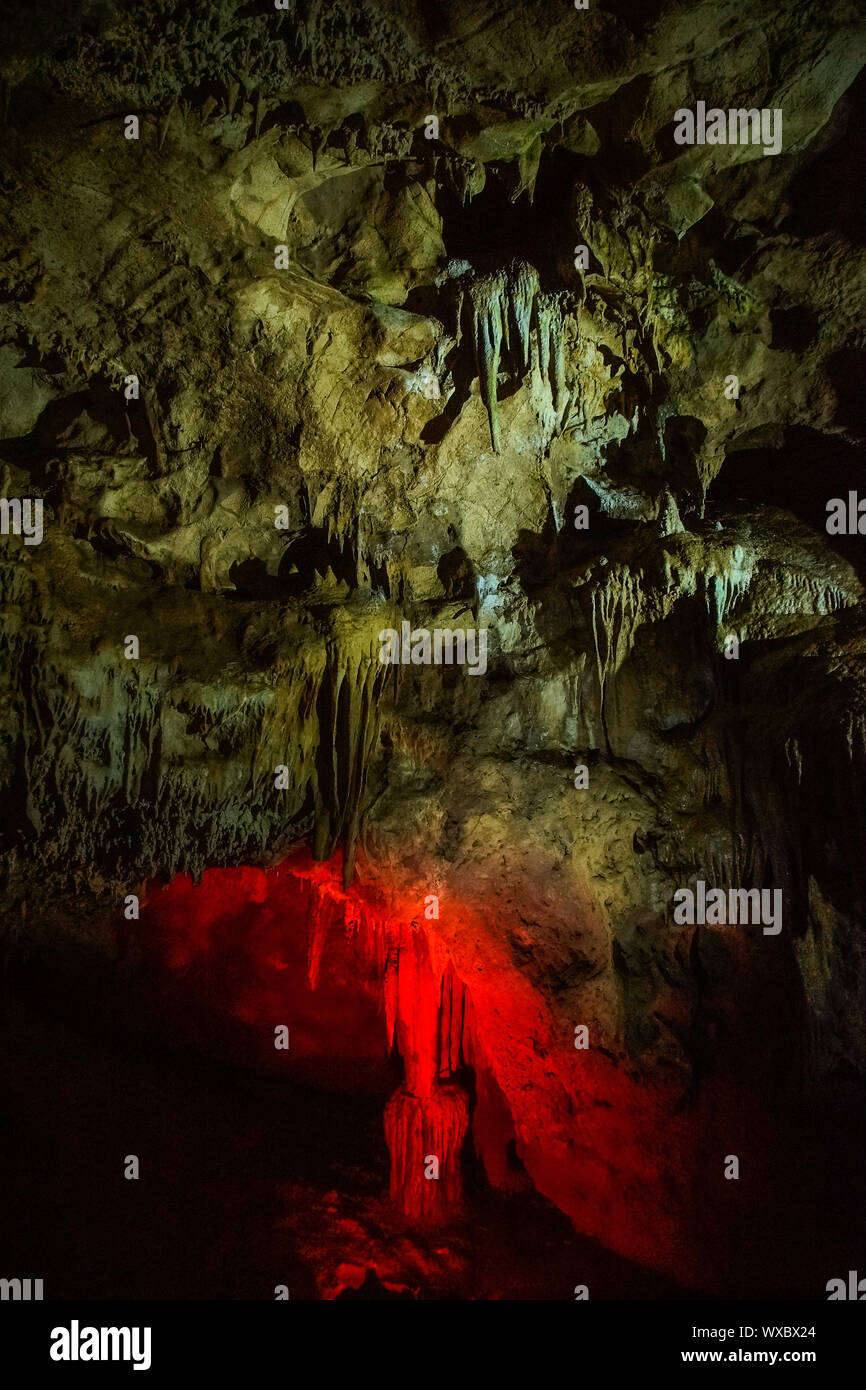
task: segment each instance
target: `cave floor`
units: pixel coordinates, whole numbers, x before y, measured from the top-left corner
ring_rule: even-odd
[[[0,1026],[0,1083],[6,1144],[1,1173],[9,1217],[3,1239],[5,1268],[44,1279],[48,1299],[273,1299],[276,1286],[286,1285],[290,1298],[537,1299],[572,1300],[576,1284],[587,1284],[592,1298],[653,1299],[691,1296],[668,1280],[577,1235],[552,1205],[532,1192],[505,1196],[482,1190],[471,1197],[464,1222],[426,1234],[399,1218],[387,1200],[388,1164],[378,1098],[294,1086],[186,1056],[137,1047],[70,1026],[29,1001],[9,997]],[[124,1162],[133,1153],[140,1159],[139,1180],[124,1179]]]

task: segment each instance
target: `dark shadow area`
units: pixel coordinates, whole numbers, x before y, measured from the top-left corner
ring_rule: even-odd
[[[571,248],[577,239],[572,231],[569,213],[569,198],[563,194],[580,175],[583,161],[565,149],[542,150],[532,201],[525,192],[514,199],[507,181],[497,175],[495,165],[489,166],[485,188],[464,203],[444,182],[437,190],[437,206],[443,221],[443,239],[449,258],[468,260],[479,271],[493,270],[515,259],[524,259],[537,268],[542,289],[576,288],[579,282],[576,273],[568,279],[563,278],[560,256],[562,247]]]
[[[837,405],[835,423],[851,433],[858,441],[866,442],[866,351],[859,347],[852,346],[842,348],[831,356],[825,365],[836,396]]]
[[[826,530],[828,500],[835,498],[847,499],[850,490],[864,489],[864,471],[861,451],[842,439],[800,425],[785,429],[781,447],[747,448],[728,452],[723,467],[708,490],[708,502],[734,505],[739,502],[757,503],[790,511],[809,527],[822,535],[830,546],[851,563],[861,576],[866,575],[866,564],[861,537],[854,535],[830,535]]]
[[[226,598],[236,601],[280,601],[308,594],[330,573],[338,583],[343,582],[354,592],[366,578],[371,590],[389,598],[390,588],[386,567],[368,559],[366,572],[362,575],[355,546],[350,543],[343,544],[323,527],[310,527],[290,542],[280,560],[276,575],[269,574],[265,561],[255,557],[233,563],[228,574],[235,589],[226,591]]]
[[[446,597],[450,600],[473,599],[476,591],[476,577],[472,564],[461,547],[456,548],[442,556],[437,565],[437,574],[445,590]]]
[[[856,170],[862,170],[866,161],[866,69],[844,95],[832,118],[839,121],[837,140],[828,148],[821,148],[799,169],[788,189],[790,211],[778,226],[781,233],[801,237],[819,236],[828,230],[861,245],[866,237],[866,206],[862,194],[862,179],[852,173]]]
[[[152,477],[159,473],[159,451],[143,399],[126,401],[122,388],[116,388],[104,376],[95,376],[86,388],[48,402],[29,434],[0,440],[0,454],[9,461],[29,471],[34,481],[45,490],[48,500],[53,500],[52,490],[59,486],[57,461],[67,454],[85,451],[91,456],[141,453],[146,458]],[[22,366],[32,365],[25,356]]]
[[[794,305],[789,307],[779,307],[771,310],[769,315],[772,334],[770,348],[800,352],[805,351],[817,337],[820,325],[817,315],[808,306]]]
[[[333,1294],[339,1299],[541,1299],[571,1301],[577,1276],[600,1298],[678,1298],[685,1292],[671,1280],[614,1255],[595,1241],[579,1236],[553,1206],[533,1192],[506,1196],[474,1182],[464,1220],[428,1231],[412,1228],[387,1202],[389,1163],[381,1122],[385,1092],[360,1094],[275,1078],[142,1039],[108,1021],[83,990],[67,1018],[59,975],[45,994],[46,977],[33,968],[9,990],[0,1027],[0,1108],[6,1133],[15,1136],[0,1159],[4,1214],[3,1265],[45,1280],[45,1299],[274,1300],[276,1286],[286,1285],[292,1300],[318,1300],[346,1261],[370,1260],[362,1277]],[[375,1266],[376,1251],[411,1250],[412,1286]],[[121,987],[114,998],[118,1019],[131,999]],[[123,1176],[130,1155],[139,1159],[138,1179]]]
[[[687,498],[693,505],[697,505],[702,493],[702,486],[697,461],[707,437],[707,429],[701,420],[692,416],[670,416],[665,420],[663,436],[667,479],[674,496]]]

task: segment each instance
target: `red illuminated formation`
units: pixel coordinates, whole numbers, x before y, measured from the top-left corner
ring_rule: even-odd
[[[443,1215],[458,1205],[461,1193],[460,1156],[469,1123],[468,1094],[457,1085],[441,1083],[440,1078],[459,1068],[466,993],[448,964],[444,974],[432,967],[426,935],[420,927],[404,926],[391,933],[385,979],[390,1033],[393,1021],[397,1045],[405,1064],[405,1082],[385,1110],[385,1132],[391,1156],[391,1195],[408,1215],[420,1218]]]
[[[405,1082],[385,1108],[385,1133],[391,1157],[391,1196],[407,1215],[417,1219],[443,1219],[458,1208],[461,1194],[460,1158],[469,1125],[469,1097],[462,1087],[447,1080],[467,1061],[462,1048],[467,994],[442,949],[437,952],[421,922],[376,916],[364,902],[355,901],[338,887],[330,870],[318,866],[305,874],[318,893],[311,912],[310,947],[310,984],[317,986],[323,951],[334,912],[341,913],[348,933],[358,935],[360,946],[376,958],[382,982],[388,1046],[396,1046],[405,1066]]]
[[[469,1139],[491,1185],[514,1192],[530,1182],[572,1220],[576,1228],[632,1258],[701,1283],[701,1232],[683,1216],[696,1182],[703,1181],[715,1203],[723,1169],[717,1153],[734,1152],[754,1167],[759,1161],[767,1123],[736,1087],[720,1077],[690,1105],[677,1104],[676,1082],[640,1079],[596,1032],[587,1051],[573,1048],[574,1023],[516,967],[508,944],[513,922],[502,902],[491,924],[484,903],[449,892],[439,920],[424,917],[424,890],[384,881],[367,861],[350,889],[344,890],[340,862],[318,863],[304,850],[268,871],[246,867],[207,870],[197,885],[184,874],[151,895],[137,932],[151,970],[162,971],[161,996],[173,987],[204,1002],[212,1038],[244,1051],[242,1058],[284,1073],[287,1060],[297,1080],[386,1094],[393,1089],[393,1054],[402,1060],[404,1080],[385,1107],[384,1129],[391,1160],[391,1198],[416,1223],[451,1219],[460,1205],[462,1160]],[[274,1050],[274,1028],[282,1023],[290,1029],[290,1052]]]
[[[355,1087],[369,1074],[377,1090],[388,1087],[387,1057],[395,1048],[403,1062],[404,1081],[385,1108],[384,1127],[391,1158],[391,1197],[415,1221],[448,1220],[461,1200],[461,1151],[469,1134],[491,1184],[513,1190],[531,1180],[578,1225],[649,1261],[676,1238],[674,1216],[647,1233],[634,1211],[661,1184],[652,1151],[642,1146],[657,1121],[656,1104],[600,1054],[575,1053],[565,1029],[559,1037],[536,992],[512,964],[473,904],[450,902],[440,921],[425,919],[422,893],[371,885],[369,871],[346,892],[339,862],[317,863],[304,850],[272,869],[207,869],[198,885],[184,874],[151,895],[139,931],[151,965],[168,968],[215,1013],[253,1032],[266,1065],[285,1065],[273,1047],[274,1026],[289,1025],[291,1064],[296,1074]],[[675,1166],[684,1131],[668,1127],[666,1145]]]
[[[342,889],[338,866],[320,865],[303,856],[268,872],[249,868],[208,870],[198,886],[182,874],[152,897],[146,942],[159,959],[207,991],[209,999],[248,1024],[288,1023],[294,1056],[345,1051],[350,1060],[370,1050],[369,1006],[374,989],[385,1018],[385,1037],[379,1032],[378,1053],[396,1048],[404,1064],[404,1082],[385,1109],[385,1133],[391,1156],[391,1196],[406,1214],[419,1220],[444,1219],[458,1208],[461,1195],[461,1153],[469,1127],[469,1094],[453,1077],[463,1067],[479,1063],[470,1046],[468,998],[448,956],[419,922],[384,916],[382,905]],[[497,1089],[491,1077],[484,1083],[480,1147],[489,1148],[499,1120],[498,1146],[504,1148],[514,1133],[496,1112]],[[491,1168],[504,1170],[504,1153],[491,1154]],[[355,995],[350,1010],[343,996]],[[219,974],[220,959],[231,968]]]

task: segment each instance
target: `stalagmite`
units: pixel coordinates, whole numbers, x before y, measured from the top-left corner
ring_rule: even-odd
[[[297,876],[308,884],[310,895],[307,923],[307,959],[310,988],[318,987],[330,933],[342,922],[347,938],[355,940],[381,981],[388,1048],[396,1047],[404,1064],[404,1082],[385,1107],[384,1128],[391,1159],[390,1196],[404,1214],[423,1221],[448,1221],[459,1209],[462,1195],[461,1154],[469,1129],[469,1096],[453,1077],[467,1062],[468,995],[442,946],[424,930],[403,920],[382,916],[347,895],[328,865],[311,865]]]
[[[442,1220],[459,1210],[462,1189],[460,1156],[468,1127],[468,1096],[460,1087],[452,1084],[439,1084],[429,1095],[421,1097],[410,1094],[406,1088],[401,1088],[392,1098],[385,1110],[385,1134],[391,1156],[391,1198],[407,1215],[417,1220]]]
[[[447,1219],[459,1206],[462,1188],[460,1157],[469,1122],[469,1098],[460,1086],[439,1080],[442,1068],[450,1069],[453,1059],[451,1018],[447,1022],[447,1040],[443,1040],[442,985],[432,967],[425,937],[418,929],[404,928],[398,952],[392,957],[388,968],[397,975],[392,982],[396,1004],[396,1040],[405,1065],[405,1082],[389,1102],[385,1112],[385,1134],[391,1156],[391,1196],[405,1214],[421,1220]],[[449,986],[449,1014],[452,999]]]

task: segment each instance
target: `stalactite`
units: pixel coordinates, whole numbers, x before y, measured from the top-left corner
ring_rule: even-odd
[[[337,646],[331,652],[318,697],[319,740],[315,802],[316,816],[313,853],[318,860],[329,860],[340,840],[344,845],[344,875],[347,885],[353,874],[355,849],[364,803],[369,759],[378,728],[379,703],[386,683],[387,671],[372,655],[344,655]]]
[[[27,812],[50,846],[47,855],[94,862],[108,856],[143,873],[188,871],[198,876],[209,863],[261,854],[302,818],[307,831],[311,807],[319,811],[318,849],[327,858],[342,841],[346,876],[349,880],[364,809],[369,761],[377,736],[380,702],[391,668],[382,666],[369,630],[378,629],[378,616],[365,628],[346,623],[346,631],[325,645],[305,641],[273,667],[269,684],[241,688],[237,702],[226,708],[218,687],[182,678],[178,667],[143,656],[140,662],[126,663],[115,648],[82,656],[81,663],[58,666],[56,655],[38,636],[7,622],[0,637],[9,682],[18,693],[17,740],[28,783]],[[24,577],[10,566],[0,574],[6,606],[38,602],[24,592]],[[130,815],[141,816],[142,832],[132,844],[124,828]],[[275,768],[287,768],[286,784],[275,789]]]
[[[515,372],[525,374],[530,370],[532,345],[534,341],[539,372],[543,381],[550,387],[555,416],[555,429],[561,430],[568,416],[569,400],[566,379],[565,328],[568,306],[563,295],[540,292],[537,271],[527,262],[515,262],[507,270],[483,277],[467,277],[473,315],[473,337],[481,395],[488,412],[492,445],[497,453],[501,450],[497,387],[499,372],[504,354]]]
[[[565,397],[565,349],[563,320],[560,315],[555,314],[552,321],[552,383],[554,402],[554,406],[559,416],[567,405]]]
[[[529,371],[531,363],[531,333],[534,303],[538,290],[538,276],[535,268],[524,261],[517,265],[512,282],[511,308],[516,330],[516,338],[521,350],[521,366],[524,373]]]
[[[500,438],[498,412],[497,387],[502,342],[504,329],[503,318],[506,311],[506,287],[504,274],[499,274],[472,281],[470,288],[473,311],[473,336],[482,399],[487,407],[492,444],[495,451],[500,453]]]
[[[748,590],[752,577],[751,569],[742,567],[739,562],[733,561],[731,566],[720,570],[714,570],[704,576],[704,582],[708,612],[717,626],[721,625],[740,599]]]
[[[464,985],[455,974],[449,963],[441,982],[440,1027],[439,1053],[440,1059],[439,1074],[448,1077],[461,1067],[466,1004],[466,991]]]
[[[606,573],[604,580],[592,588],[590,593],[591,623],[600,696],[600,714],[604,722],[607,686],[633,648],[636,632],[644,618],[646,605],[640,576],[625,569]]]
[[[535,307],[536,317],[536,335],[539,371],[544,382],[549,380],[551,330],[551,323],[554,312],[554,302],[551,296],[544,294],[538,294]]]
[[[308,944],[308,978],[311,989],[315,989],[318,983],[325,946],[333,915],[333,899],[328,895],[315,891],[311,894],[307,920]]]
[[[542,151],[542,141],[539,133],[526,149],[519,154],[518,161],[519,184],[512,201],[519,197],[521,193],[526,192],[530,203],[533,204],[535,187]]]

